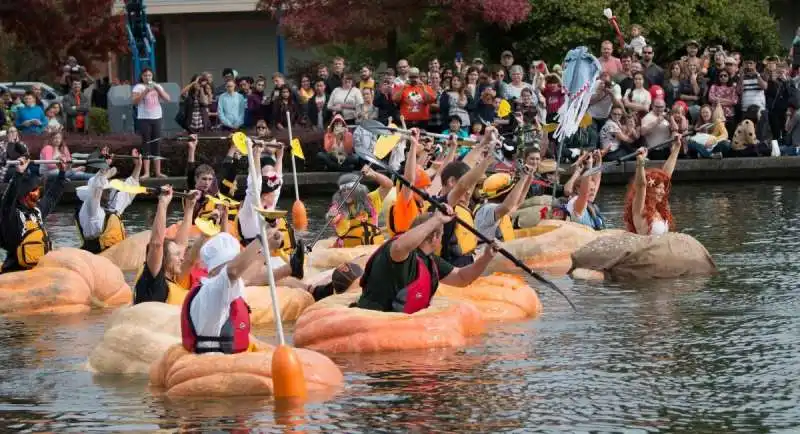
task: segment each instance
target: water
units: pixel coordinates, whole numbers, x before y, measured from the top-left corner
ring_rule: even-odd
[[[702,241],[717,261],[721,274],[712,278],[649,282],[632,285],[559,281],[580,308],[576,314],[556,295],[544,293],[545,312],[539,319],[490,327],[490,332],[463,349],[333,357],[345,374],[346,387],[334,400],[307,405],[304,414],[275,416],[271,400],[169,402],[148,392],[146,377],[94,377],[82,367],[92,348],[101,338],[109,312],[0,321],[0,431],[113,432],[193,431],[198,432],[286,432],[288,420],[305,432],[688,432],[707,433],[800,432],[800,315],[798,309],[800,184],[747,184],[675,185],[671,203],[678,227]],[[64,208],[48,221],[57,246],[77,243],[70,208]],[[623,189],[604,186],[600,200],[613,226],[620,226]],[[125,216],[131,232],[139,230],[152,219],[153,204],[136,204]],[[308,202],[312,229],[321,223],[312,218],[323,214],[327,204],[323,199]],[[275,339],[269,327],[254,332],[268,341]]]

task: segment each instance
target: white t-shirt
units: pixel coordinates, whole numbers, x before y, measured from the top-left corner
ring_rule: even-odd
[[[109,181],[104,175],[97,173],[87,183],[89,190],[88,195],[82,204],[78,214],[79,222],[84,235],[88,239],[98,238],[102,233],[105,224],[106,210],[102,207],[100,199],[104,188],[108,185]],[[120,191],[116,191],[108,204],[109,210],[114,212],[121,216],[124,211],[133,201],[136,194],[127,193]],[[125,181],[125,185],[138,186],[139,184],[138,180],[132,177],[128,177]]]
[[[230,305],[237,297],[243,297],[244,282],[240,279],[230,281],[226,265],[218,274],[201,280],[202,287],[194,297],[190,307],[190,317],[198,336],[219,336],[230,314]],[[219,344],[212,342],[198,342],[198,347],[208,346],[212,348]]]
[[[643,105],[649,110],[652,101],[650,93],[645,89],[628,89],[625,94],[625,99],[630,99],[634,103],[638,104]]]
[[[535,100],[536,95],[533,91],[533,86],[528,83],[522,82],[520,87],[516,87],[510,83],[505,87],[505,96],[507,100],[517,99],[521,99],[521,93],[523,89],[529,89],[533,92]]]
[[[132,91],[133,94],[139,94],[147,92],[143,98],[142,98],[137,106],[137,119],[161,119],[163,115],[159,95],[157,91],[148,92],[148,86],[144,84],[140,83],[135,85]],[[159,86],[161,85],[155,84],[153,86]]]
[[[671,139],[669,123],[666,119],[662,119],[659,124],[647,133],[644,137],[648,146],[652,146],[658,144],[663,143]],[[644,129],[645,125],[649,125],[658,122],[656,117],[651,111],[641,121],[642,128]]]

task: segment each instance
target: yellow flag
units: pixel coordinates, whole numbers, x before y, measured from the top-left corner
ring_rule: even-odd
[[[304,160],[305,159],[299,138],[294,138],[291,142],[291,150],[292,154],[296,157]]]
[[[507,100],[503,99],[501,101],[497,110],[497,116],[501,118],[503,118],[507,116],[511,113],[511,106],[509,102]]]
[[[378,159],[382,159],[386,157],[394,148],[398,144],[402,137],[399,135],[390,135],[388,136],[381,136],[376,142],[374,153]]]

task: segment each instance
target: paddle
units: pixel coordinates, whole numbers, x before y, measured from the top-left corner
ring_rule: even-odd
[[[131,155],[126,155],[112,154],[104,158],[115,160],[135,160],[139,158]],[[72,153],[72,157],[78,159],[90,159],[93,154],[85,153]],[[150,161],[159,160],[167,160],[166,157],[150,155],[140,157],[144,160],[152,160]],[[97,154],[98,156],[103,154]]]
[[[128,184],[118,178],[114,180],[111,180],[105,188],[108,189],[113,189],[122,192],[132,194],[160,194],[162,189],[155,187],[147,187],[139,185],[134,185]],[[190,196],[190,192],[173,191],[173,195],[177,197],[186,197]]]
[[[638,154],[638,150],[634,152],[623,156],[611,161],[604,162],[600,165],[586,170],[581,176],[583,178],[601,173],[606,169],[613,166],[619,166],[625,162],[635,158]],[[647,147],[648,151],[656,150],[671,143],[680,137],[684,137],[690,134],[688,133],[681,134],[683,135],[673,137],[666,141]]]
[[[314,246],[319,240],[333,220],[341,211],[342,207],[346,204],[350,197],[357,188],[360,182],[365,175],[363,171],[359,176],[354,183],[353,187],[349,189],[345,196],[340,203],[339,203],[335,213],[329,217],[326,223],[317,233],[310,244],[309,244],[306,251],[312,251]],[[369,167],[373,166],[370,163]]]
[[[295,157],[295,150],[292,149],[291,154],[291,158],[295,195],[296,199],[292,206],[292,223],[294,226],[295,230],[304,231],[308,229],[308,220],[306,208],[299,196],[299,188],[297,176]],[[290,111],[286,111],[286,115],[289,138],[289,143],[293,144],[292,122]]]
[[[442,212],[446,211],[445,206],[431,197],[428,193],[418,188],[396,171],[371,156],[360,154],[360,156],[373,165],[380,167],[391,173],[402,183],[415,193],[425,200],[429,202],[438,210]],[[572,301],[567,297],[565,293],[552,282],[530,268],[504,248],[500,247],[498,252],[509,260],[515,265],[546,286],[552,289],[562,296],[574,310],[578,311]],[[455,221],[482,241],[489,244],[493,242],[458,216],[454,216]]]
[[[261,251],[264,257],[272,303],[273,316],[279,341],[279,345],[273,354],[271,367],[273,382],[273,391],[275,398],[304,398],[307,393],[305,381],[302,370],[302,366],[297,356],[291,347],[287,345],[282,325],[279,301],[268,245],[266,220],[260,219],[260,234],[262,246]],[[253,156],[251,143],[246,140],[249,175],[255,193],[252,198],[254,209],[263,215],[269,211],[262,210],[260,205],[261,189],[261,176],[260,169]],[[272,211],[279,214],[280,212]]]
[[[93,167],[98,166],[102,164],[106,164],[106,160],[101,158],[95,159],[81,160],[77,159],[64,162],[73,166],[84,165],[88,165]],[[37,164],[57,164],[61,163],[61,160],[30,160],[30,163]],[[5,166],[15,166],[20,164],[19,160],[9,160],[5,162]],[[107,164],[105,167],[99,167],[102,168],[107,168]]]

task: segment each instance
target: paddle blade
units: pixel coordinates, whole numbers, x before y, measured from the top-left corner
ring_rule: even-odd
[[[604,168],[604,166],[600,165],[602,166],[597,166],[587,170],[580,176],[583,178],[590,177],[590,176],[598,174],[603,172]]]
[[[248,155],[247,148],[247,136],[241,132],[237,132],[232,135],[231,139],[234,145],[239,153],[244,156]]]
[[[386,157],[395,148],[402,138],[400,135],[391,135],[387,136],[381,136],[376,142],[374,153],[378,159],[382,159]]]
[[[272,356],[271,370],[273,385],[273,394],[276,399],[296,398],[303,399],[307,397],[307,388],[303,371],[302,363],[293,348],[286,345],[279,345],[275,350]]]
[[[497,110],[497,116],[501,118],[503,118],[507,116],[511,113],[511,106],[509,102],[507,100],[503,99],[500,103]]]
[[[302,148],[299,138],[294,138],[291,142],[291,149],[292,155],[298,158],[303,160],[305,159]]]
[[[288,213],[288,212],[284,210],[268,210],[261,208],[255,208],[255,211],[262,215],[264,217],[269,220],[275,220],[279,218],[285,217]]]
[[[544,124],[542,127],[542,131],[545,133],[549,134],[554,132],[557,128],[558,127],[558,123],[547,123],[549,124]]]
[[[199,218],[199,217],[195,219],[194,223],[198,230],[205,235],[209,237],[216,235],[221,232],[220,226],[216,224],[212,221],[207,219]]]
[[[306,208],[300,200],[296,200],[293,204],[292,209],[292,222],[294,229],[299,231],[303,231],[307,230],[308,226],[308,221]]]
[[[133,185],[125,183],[124,181],[119,179],[115,179],[110,181],[106,187],[106,188],[111,189],[126,193],[133,194],[144,194],[148,193],[148,189],[146,187]]]
[[[219,193],[217,196],[206,195],[207,199],[214,205],[222,205],[228,208],[235,208],[239,206],[240,202]]]

